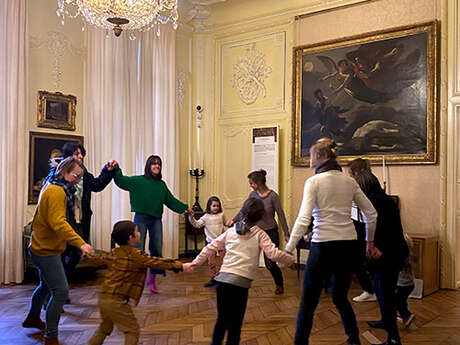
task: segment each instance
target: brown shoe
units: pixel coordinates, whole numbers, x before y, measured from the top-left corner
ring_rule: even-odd
[[[280,295],[284,293],[284,287],[280,285],[277,285],[275,289],[275,293],[276,295]]]
[[[22,326],[25,328],[34,328],[42,330],[46,329],[45,328],[45,324],[39,317],[35,317],[27,316],[27,318],[23,321]]]
[[[45,338],[45,342],[44,345],[60,345],[59,340],[58,342],[58,338]]]

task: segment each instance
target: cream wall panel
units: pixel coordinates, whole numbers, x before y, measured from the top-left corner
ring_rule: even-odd
[[[220,31],[216,33],[215,49],[216,63],[216,77],[214,82],[216,94],[220,96],[215,98],[215,170],[215,189],[218,196],[222,197],[227,216],[233,217],[237,213],[250,191],[247,181],[247,174],[252,170],[251,141],[251,132],[253,127],[270,126],[280,126],[280,165],[279,192],[285,212],[290,223],[291,170],[290,161],[290,107],[285,106],[290,99],[291,74],[286,72],[291,70],[291,59],[292,53],[290,48],[293,44],[293,22],[289,21],[281,25],[267,26],[260,25],[266,29],[251,30],[252,26],[248,27],[243,26],[239,28],[238,32],[232,34]],[[266,66],[271,66],[271,72],[266,80],[267,92],[266,99],[259,98],[252,104],[245,104],[239,97],[237,91],[231,84],[231,79],[234,72],[233,66],[251,45],[266,55]],[[228,93],[233,93],[233,97],[228,97]]]
[[[29,92],[28,98],[29,120],[28,127],[30,131],[38,131],[50,133],[59,133],[73,135],[83,135],[83,87],[84,63],[86,51],[84,43],[84,33],[81,29],[81,21],[68,19],[63,26],[56,14],[56,0],[28,0],[29,52],[28,88]],[[37,102],[39,89],[54,92],[58,91],[67,94],[71,94],[77,97],[76,118],[76,131],[68,131],[37,127]],[[35,211],[35,205],[28,205],[26,209],[26,222],[32,219]],[[23,133],[28,137],[30,133]]]
[[[241,126],[230,126],[220,127],[219,130],[217,146],[219,149],[218,155],[224,159],[220,159],[216,162],[218,166],[217,193],[221,198],[227,217],[233,217],[239,210],[250,191],[247,181],[247,175],[250,171],[251,167],[251,132],[252,126],[247,125]]]
[[[178,115],[179,147],[179,199],[192,205],[194,200],[192,192],[193,190],[192,180],[189,174],[189,169],[191,168],[192,132],[193,125],[192,98],[192,59],[193,31],[185,25],[180,25],[176,37],[176,110]],[[179,217],[179,254],[185,251],[185,217]],[[188,244],[190,249],[194,239],[190,238]]]
[[[258,113],[269,113],[284,112],[285,108],[285,56],[285,32],[280,32],[236,42],[224,43],[220,47],[220,83],[221,117],[226,118]]]

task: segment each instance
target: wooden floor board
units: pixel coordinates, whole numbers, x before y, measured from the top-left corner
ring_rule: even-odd
[[[134,310],[141,326],[140,345],[209,345],[217,315],[216,309],[215,292],[214,288],[205,288],[201,285],[209,280],[207,267],[200,267],[195,274],[168,274],[166,278],[158,278],[161,294],[153,295],[145,288],[140,304]],[[268,271],[260,267],[249,295],[249,300],[241,337],[241,345],[289,345],[293,343],[297,314],[301,292],[301,283],[297,280],[295,271],[284,269],[285,283],[285,294],[280,296],[274,294],[274,284]],[[421,300],[409,300],[409,307],[416,317],[409,330],[401,330],[402,343],[406,345],[460,345],[460,292],[443,290]],[[60,340],[63,345],[85,345],[99,325],[99,313],[97,308],[98,288],[103,272],[101,270],[95,279],[77,284],[71,284],[70,296],[73,303],[66,305],[60,324]],[[0,287],[0,345],[35,345],[43,343],[43,334],[34,330],[21,328],[21,324],[27,313],[31,294],[35,288],[34,284]],[[316,312],[310,344],[315,345],[343,345],[346,340],[339,315],[336,311],[329,295],[323,293]],[[385,331],[369,329],[366,321],[379,319],[380,315],[376,301],[375,302],[353,303],[361,333],[361,341],[363,345],[369,345],[372,339],[386,340]],[[111,336],[107,338],[104,344],[111,345],[120,345],[124,343],[124,335],[115,329]],[[349,298],[361,293],[358,287],[354,285]]]

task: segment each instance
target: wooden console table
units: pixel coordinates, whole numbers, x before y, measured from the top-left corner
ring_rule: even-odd
[[[440,261],[439,244],[438,245],[439,240],[438,236],[418,234],[409,234],[414,243],[413,248],[411,248],[411,262],[414,262],[413,272],[416,278],[423,280],[423,296],[426,296],[438,290],[439,290],[439,280],[440,272],[439,265]]]

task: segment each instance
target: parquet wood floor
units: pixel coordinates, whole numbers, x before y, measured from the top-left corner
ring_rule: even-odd
[[[140,305],[134,309],[141,326],[140,345],[209,345],[216,316],[215,295],[214,288],[205,288],[201,285],[208,280],[207,267],[203,266],[194,274],[170,274],[165,278],[159,278],[160,295],[153,295],[146,289],[142,297]],[[301,284],[297,280],[295,271],[284,269],[286,284],[285,294],[281,296],[274,295],[274,286],[270,275],[265,269],[260,268],[250,293],[249,301],[242,331],[241,345],[288,345],[292,343],[301,289]],[[460,291],[451,291],[443,290],[421,300],[410,300],[410,308],[417,316],[410,330],[401,330],[402,342],[406,345],[460,345]],[[66,305],[60,323],[60,340],[63,345],[86,344],[98,325],[97,294],[100,278],[88,281],[83,284],[72,284],[70,295],[73,304]],[[34,289],[34,284],[0,287],[0,345],[33,345],[42,343],[42,335],[34,330],[21,328],[21,324],[27,313],[30,297]],[[316,312],[310,345],[344,345],[346,340],[339,317],[332,303],[330,296],[323,294]],[[370,329],[364,321],[379,318],[379,312],[376,302],[353,303],[359,324],[362,344],[367,345],[374,339],[385,340],[385,333],[381,330]],[[124,336],[115,330],[104,344],[111,345],[120,345],[124,343]],[[354,284],[349,297],[357,295],[362,291]]]

